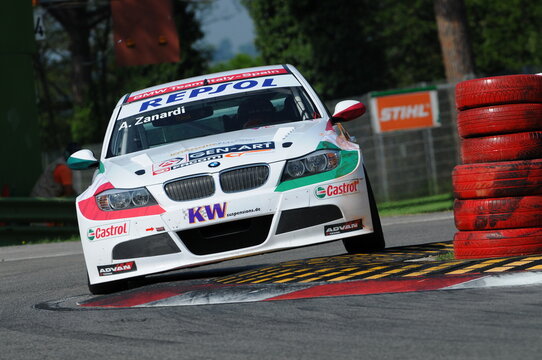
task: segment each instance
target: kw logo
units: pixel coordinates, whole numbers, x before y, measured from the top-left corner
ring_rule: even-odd
[[[223,218],[226,216],[227,201],[221,204],[219,203],[208,205],[188,209],[188,216],[190,224]]]

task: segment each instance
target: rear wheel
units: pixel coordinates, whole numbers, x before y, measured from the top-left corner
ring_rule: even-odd
[[[367,173],[366,169],[364,167],[364,172],[367,185],[367,189],[370,206],[370,211],[374,229],[373,233],[350,237],[342,240],[344,247],[349,254],[377,251],[385,248],[385,242],[377,207]]]

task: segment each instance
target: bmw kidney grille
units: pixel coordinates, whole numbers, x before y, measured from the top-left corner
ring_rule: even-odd
[[[255,166],[250,166],[227,170],[220,174],[220,182],[222,190],[226,193],[238,192],[253,189],[261,186],[266,182],[269,175],[269,167],[266,165],[259,165]]]
[[[255,166],[248,166],[227,170],[220,173],[220,183],[222,190],[226,193],[230,193],[250,190],[260,187],[267,181],[269,174],[269,167],[266,165],[259,165]],[[164,185],[164,189],[169,198],[175,201],[185,201],[194,200],[210,196],[215,193],[215,185],[212,175],[203,175],[177,179],[169,182]]]
[[[165,184],[164,189],[169,198],[175,201],[185,201],[199,199],[213,195],[215,191],[215,185],[212,176],[208,175],[199,176],[177,179]]]

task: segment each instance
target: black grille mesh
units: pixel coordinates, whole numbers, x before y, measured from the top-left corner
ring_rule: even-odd
[[[257,165],[259,166],[244,167],[226,171],[220,174],[220,182],[222,190],[226,193],[244,191],[256,188],[262,186],[267,180],[269,173],[269,167],[265,165]]]
[[[204,176],[200,176],[181,179],[167,183],[164,187],[165,191],[169,198],[175,201],[185,201],[198,199],[210,196],[215,193],[215,187],[213,178],[209,174]]]

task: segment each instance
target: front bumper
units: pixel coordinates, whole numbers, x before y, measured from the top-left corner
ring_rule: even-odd
[[[162,213],[114,220],[91,220],[83,216],[78,205],[78,215],[81,237],[88,274],[91,284],[100,283],[221,261],[234,258],[331,241],[372,232],[372,222],[363,167],[358,165],[354,171],[345,176],[285,191],[276,191],[277,179],[271,179],[260,188],[239,193],[217,193],[211,197],[192,201],[175,202],[168,198],[160,185],[147,187],[164,210]],[[343,194],[327,196],[318,195],[322,188],[339,186],[349,183],[352,191]],[[280,174],[281,164],[275,164],[271,172]]]

